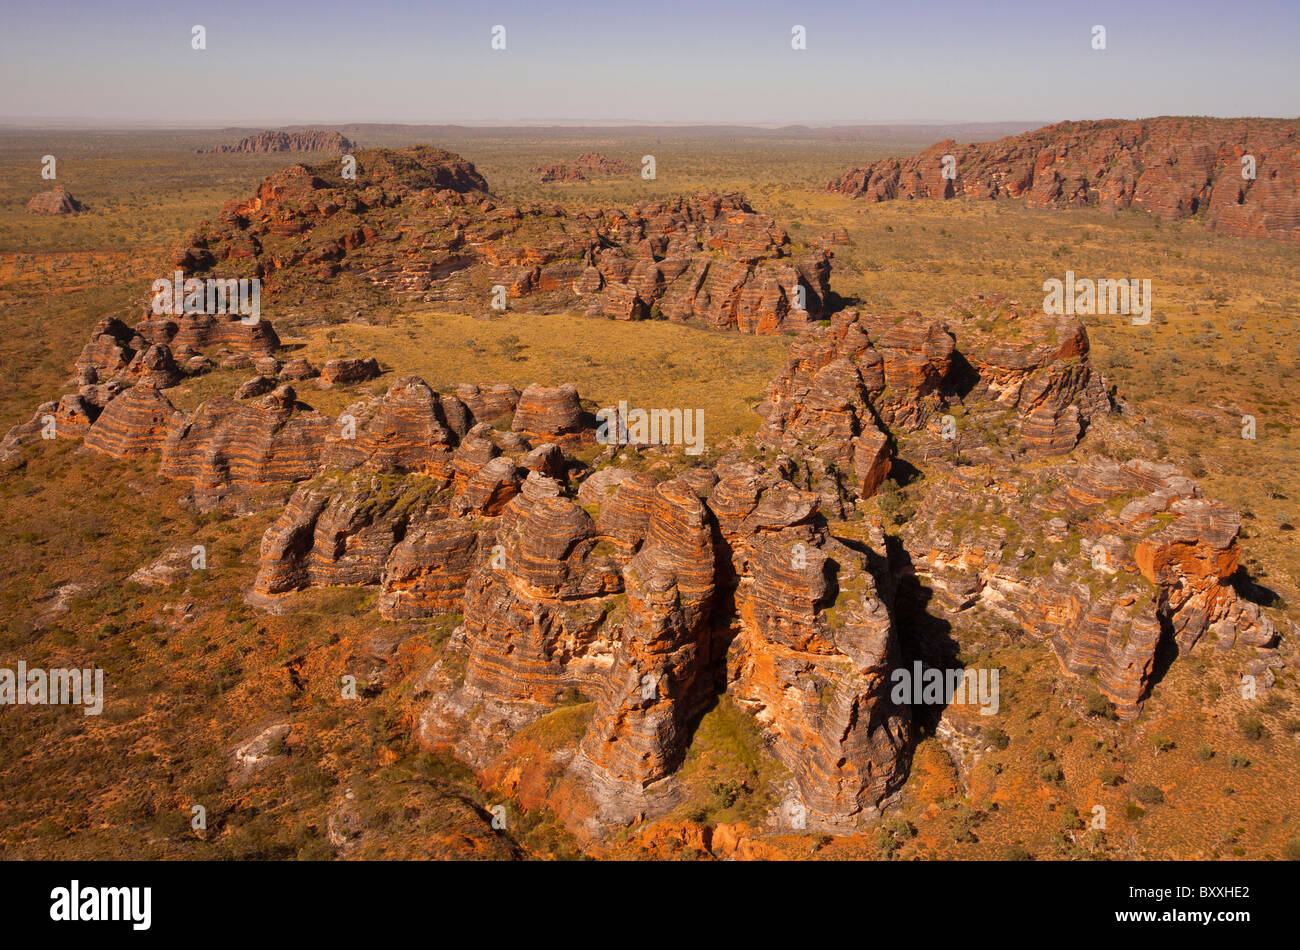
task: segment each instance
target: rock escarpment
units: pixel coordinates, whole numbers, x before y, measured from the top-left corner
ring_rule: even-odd
[[[1239,597],[1233,585],[1238,565],[1238,516],[1225,506],[1202,498],[1198,485],[1169,465],[1093,457],[1027,472],[982,464],[961,465],[949,472],[948,483],[929,492],[902,534],[917,573],[957,625],[987,623],[989,615],[1011,622],[1048,644],[1069,673],[1096,677],[1098,688],[1124,720],[1136,717],[1162,666],[1194,647],[1212,627],[1224,650],[1235,644],[1266,649],[1274,645],[1277,631],[1258,606]]]
[[[337,131],[329,130],[308,130],[293,132],[273,130],[262,132],[246,137],[233,145],[223,145],[199,151],[213,153],[263,153],[286,152],[325,152],[337,154],[351,153],[357,149],[357,145]]]
[[[1030,207],[1058,208],[1093,205],[1108,209],[1137,208],[1168,219],[1202,214],[1208,226],[1232,235],[1300,241],[1300,141],[1291,120],[1172,118],[1164,117],[1131,121],[1111,120],[1061,123],[992,142],[960,145],[952,141],[939,142],[910,159],[888,159],[854,169],[828,184],[828,190],[874,202],[903,198],[969,198],[1024,197]],[[944,156],[953,158],[945,176]]]
[[[1100,378],[1089,368],[1087,333],[1078,321],[1030,313],[1006,300],[975,298],[938,320],[912,314],[866,317],[851,309],[836,314],[828,327],[811,330],[794,344],[782,374],[770,385],[757,441],[783,454],[786,474],[798,484],[818,493],[825,508],[840,514],[850,511],[855,501],[871,497],[889,473],[893,454],[889,435],[931,427],[957,426],[956,411],[965,425],[1011,415],[1017,422],[1011,433],[1028,453],[1060,455],[1076,445],[1091,417],[1110,408]]]
[[[251,200],[229,203],[217,221],[201,227],[175,261],[188,275],[260,276],[272,291],[306,287],[347,273],[406,295],[487,309],[503,290],[510,305],[541,310],[580,307],[595,315],[618,319],[662,318],[762,334],[796,329],[822,317],[829,299],[829,258],[823,250],[797,251],[773,219],[755,212],[740,194],[708,195],[636,203],[632,208],[567,211],[555,205],[501,205],[472,164],[457,156],[425,145],[395,151],[380,149],[358,152],[356,178],[343,179],[336,163],[291,166],[265,180]]]

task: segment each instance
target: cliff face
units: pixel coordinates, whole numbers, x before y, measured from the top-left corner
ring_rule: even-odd
[[[937,143],[912,158],[883,160],[851,170],[827,185],[828,190],[874,202],[903,198],[1024,198],[1030,207],[1062,208],[1089,205],[1110,209],[1138,208],[1167,219],[1201,214],[1209,227],[1232,235],[1300,241],[1300,145],[1294,123],[1283,120],[1157,118],[1132,121],[1112,120],[1062,123],[992,142],[961,145],[951,140]],[[1253,177],[1243,177],[1243,158],[1253,159]],[[944,176],[944,157],[956,160],[949,177]]]
[[[339,132],[328,130],[308,130],[290,133],[276,130],[260,132],[247,137],[232,145],[223,145],[200,151],[215,153],[248,153],[303,152],[319,151],[340,154],[354,152],[358,146]]]
[[[731,194],[641,202],[629,209],[595,209],[573,212],[554,206],[500,206],[472,164],[453,154],[422,145],[395,151],[381,149],[358,152],[356,178],[342,178],[339,162],[293,166],[266,179],[251,200],[230,203],[217,221],[198,229],[175,262],[190,275],[259,276],[271,287],[293,280],[328,280],[344,272],[424,300],[473,301],[486,310],[500,286],[515,307],[540,308],[579,307],[610,318],[690,320],[718,328],[767,333],[799,328],[823,316],[829,293],[829,258],[822,250],[795,253],[785,232],[769,217],[755,213],[742,196]],[[387,240],[395,233],[419,235],[406,240]]]

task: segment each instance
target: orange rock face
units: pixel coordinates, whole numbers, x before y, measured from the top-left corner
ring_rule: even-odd
[[[1300,241],[1300,141],[1292,124],[1280,119],[1158,119],[1066,122],[991,142],[960,146],[951,140],[935,144],[913,158],[884,160],[849,172],[828,184],[827,189],[874,202],[900,198],[1025,197],[1031,207],[1066,207],[1094,205],[1110,209],[1138,208],[1169,219],[1203,213],[1208,227],[1234,235]],[[944,159],[949,155],[953,177],[944,177]]]
[[[161,447],[171,429],[182,424],[184,417],[156,387],[149,383],[141,383],[112,400],[85,433],[84,442],[86,446],[116,457],[145,454]]]
[[[220,220],[199,229],[174,261],[188,274],[257,275],[271,287],[298,274],[313,281],[328,280],[345,271],[397,291],[448,302],[478,301],[486,308],[500,286],[511,301],[541,309],[583,306],[593,314],[618,319],[664,318],[695,321],[713,327],[763,333],[797,329],[822,317],[829,295],[829,258],[820,247],[796,252],[787,235],[771,218],[755,213],[740,194],[709,194],[638,204],[631,208],[569,212],[555,206],[497,207],[473,165],[451,153],[417,145],[400,151],[380,149],[357,152],[357,178],[339,179],[335,162],[314,166],[296,165],[266,179],[252,199],[227,205]],[[275,256],[262,250],[265,237],[292,238],[301,246]],[[421,234],[421,241],[395,244],[378,237],[395,229]],[[315,240],[318,229],[331,235],[327,241]]]
[[[355,151],[358,146],[340,133],[330,130],[305,130],[296,132],[272,131],[261,132],[245,138],[233,145],[223,145],[200,151],[216,153],[256,153],[321,151],[339,154]]]
[[[1050,645],[1067,671],[1082,675],[1097,674],[1100,689],[1123,719],[1136,718],[1162,663],[1192,649],[1213,625],[1220,641],[1268,648],[1275,642],[1277,632],[1258,606],[1238,597],[1231,580],[1237,568],[1239,518],[1224,506],[1201,498],[1198,486],[1171,466],[1133,460],[1123,463],[1093,457],[1081,464],[1067,463],[1022,476],[1020,483],[997,478],[987,466],[962,466],[948,488],[931,492],[903,535],[917,572],[953,617],[960,617],[977,603],[1007,617]],[[1041,509],[1060,513],[1035,535],[1014,526],[1043,524]],[[1046,499],[1026,505],[1038,485],[1054,485]],[[968,526],[957,536],[952,524]]]
[[[26,207],[29,212],[58,215],[79,213],[82,209],[82,205],[60,185],[50,190],[39,194],[30,199]]]

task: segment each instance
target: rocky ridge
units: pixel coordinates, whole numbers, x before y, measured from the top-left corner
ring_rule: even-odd
[[[265,179],[253,199],[227,204],[218,221],[202,226],[174,261],[188,276],[260,277],[270,292],[294,283],[330,281],[346,273],[408,296],[460,306],[474,300],[483,311],[495,305],[547,310],[579,308],[595,316],[627,320],[655,317],[747,332],[772,333],[797,329],[819,319],[828,308],[830,259],[823,249],[796,253],[786,232],[769,217],[756,213],[740,194],[712,194],[639,203],[630,208],[569,211],[554,205],[514,206],[493,197],[473,165],[455,154],[424,145],[397,150],[377,149],[357,153],[357,178],[344,179],[337,162],[292,166]]]
[[[330,130],[307,130],[295,132],[269,130],[246,137],[233,145],[222,145],[198,151],[212,153],[267,153],[290,152],[326,152],[334,154],[344,154],[354,152],[358,146],[340,133]]]
[[[1024,198],[1031,208],[1065,208],[1089,205],[1114,210],[1135,208],[1169,219],[1200,215],[1211,229],[1238,236],[1300,241],[1300,141],[1290,120],[1165,118],[1066,122],[990,142],[962,145],[950,140],[937,143],[911,158],[882,160],[850,171],[827,184],[827,190],[872,202],[906,198]],[[944,156],[955,160],[945,176]]]
[[[551,805],[570,829],[589,840],[679,801],[677,778],[700,716],[722,695],[754,719],[766,751],[785,771],[772,828],[850,831],[886,807],[906,777],[921,709],[894,696],[892,675],[910,662],[950,667],[949,646],[999,623],[1014,627],[1057,655],[1063,676],[1092,678],[1119,718],[1133,719],[1169,664],[1208,643],[1271,663],[1278,634],[1260,608],[1239,593],[1239,518],[1168,464],[1110,456],[1131,426],[1090,364],[1087,332],[1077,320],[1044,316],[1004,299],[973,298],[940,315],[838,313],[794,339],[786,366],[769,387],[756,440],[722,446],[707,463],[682,468],[661,452],[596,446],[595,427],[574,386],[462,385],[440,393],[415,376],[394,380],[382,395],[364,394],[335,419],[302,403],[293,383],[315,378],[313,367],[278,359],[279,340],[269,322],[196,315],[101,320],[77,359],[68,392],[4,438],[5,457],[15,458],[53,417],[56,434],[115,457],[158,455],[160,475],[188,483],[200,508],[282,505],[263,537],[248,601],[271,610],[293,610],[295,592],[316,586],[373,586],[380,617],[410,621],[461,615],[443,655],[412,684],[411,728],[425,747],[449,750],[485,775],[499,767],[518,731],[578,699],[590,703],[590,720],[560,764]],[[213,360],[254,368],[272,389],[246,398],[214,396],[189,413],[175,409],[165,390]],[[331,367],[318,385],[350,387],[375,376],[373,361],[350,359]],[[901,484],[916,505],[888,526],[875,513],[890,516]]]

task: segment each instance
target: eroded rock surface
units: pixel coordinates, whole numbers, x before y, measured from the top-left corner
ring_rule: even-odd
[[[1209,227],[1234,235],[1300,241],[1300,145],[1294,125],[1285,120],[1184,118],[1066,122],[991,142],[961,145],[951,140],[937,143],[910,159],[886,159],[852,170],[827,185],[828,190],[874,202],[903,198],[1024,197],[1030,207],[1058,208],[1093,205],[1108,209],[1138,208],[1165,218],[1180,218],[1202,213]],[[944,177],[944,156],[952,156],[952,176]],[[1254,178],[1243,174],[1246,157],[1253,160]]]

